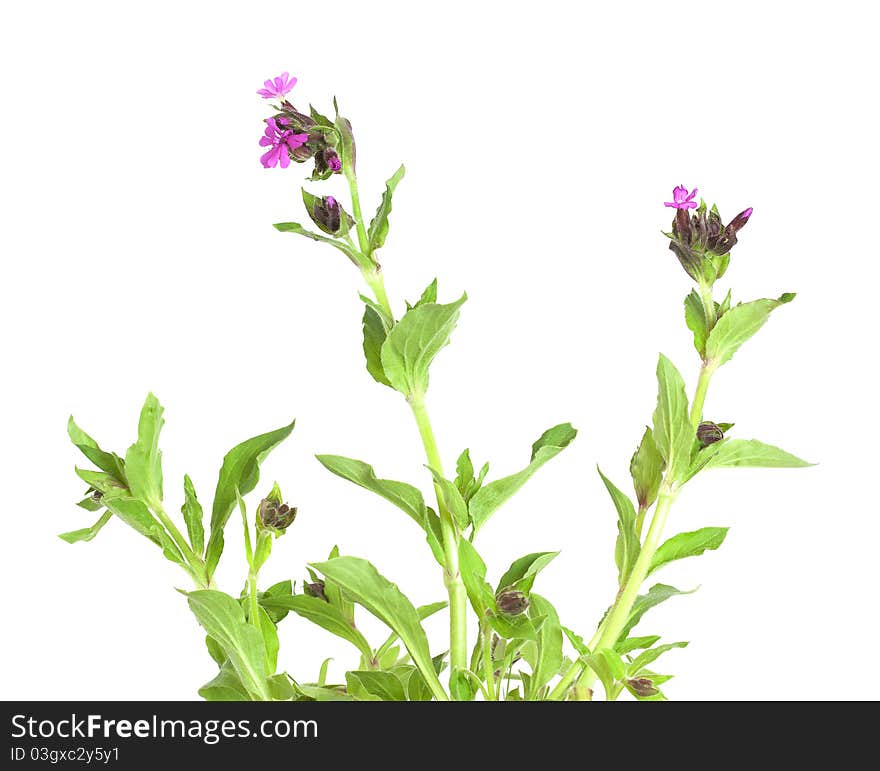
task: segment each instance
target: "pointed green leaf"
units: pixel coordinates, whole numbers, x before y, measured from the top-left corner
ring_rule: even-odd
[[[532,619],[543,618],[543,622],[538,630],[536,639],[537,655],[532,671],[527,698],[534,700],[540,696],[541,689],[559,672],[563,661],[563,653],[562,630],[557,613],[549,601],[537,594],[531,594],[530,599],[529,614]]]
[[[298,223],[292,222],[277,223],[272,226],[281,232],[289,232],[296,233],[316,241],[327,243],[338,249],[349,258],[350,261],[360,268],[366,268],[370,267],[365,259],[361,256],[359,252],[348,245],[345,241],[341,241],[328,236],[321,235],[308,230]]]
[[[723,527],[706,527],[695,531],[679,533],[666,541],[658,548],[652,559],[648,574],[649,575],[664,565],[676,560],[700,555],[706,551],[716,549],[723,543],[729,528]]]
[[[291,611],[354,645],[363,656],[368,659],[372,658],[372,650],[369,644],[361,632],[355,628],[341,610],[320,598],[303,594],[299,595],[279,595],[263,598],[262,603],[266,609]]]
[[[142,500],[125,495],[117,495],[105,494],[102,500],[109,510],[128,525],[158,545],[164,545],[160,534],[165,532]]]
[[[63,540],[69,543],[73,543],[81,541],[91,541],[110,519],[113,513],[109,510],[104,512],[100,518],[90,527],[60,534],[59,537]]]
[[[405,512],[423,528],[425,527],[425,503],[421,492],[416,488],[406,483],[391,480],[379,479],[370,465],[362,461],[335,455],[317,455],[317,460],[333,473],[381,496]]]
[[[143,501],[153,509],[160,507],[163,499],[163,486],[161,460],[161,452],[158,448],[159,435],[164,422],[162,417],[163,409],[154,395],[150,393],[147,397],[140,415],[137,441],[127,451],[125,460],[126,478],[133,496]]]
[[[485,579],[486,575],[486,565],[472,544],[464,538],[459,541],[459,569],[466,591],[477,616],[481,617],[490,609],[495,610],[495,594]]]
[[[630,470],[638,503],[640,509],[647,509],[653,504],[657,497],[665,465],[663,457],[658,449],[651,429],[647,427],[638,448],[631,460]]]
[[[428,285],[421,295],[419,300],[411,306],[408,303],[408,310],[425,304],[437,302],[438,282],[435,277],[432,282]]]
[[[103,496],[110,495],[129,495],[128,488],[113,475],[105,472],[98,472],[85,469],[81,469],[77,467],[74,472],[93,489],[99,491]]]
[[[567,627],[562,626],[562,630],[576,651],[580,656],[589,655],[590,652],[588,647],[581,636],[576,634],[574,631]]]
[[[189,540],[195,554],[200,557],[204,551],[203,509],[197,498],[194,486],[189,476],[184,475],[184,491],[185,501],[181,509],[186,524]]]
[[[613,501],[618,517],[618,534],[615,551],[615,559],[619,572],[619,582],[622,587],[628,578],[641,549],[640,539],[635,530],[636,512],[630,499],[617,488],[597,467],[598,472]]]
[[[614,647],[615,651],[620,654],[625,654],[636,650],[649,648],[653,645],[661,638],[658,634],[653,636],[648,636],[627,638],[619,641]]]
[[[97,442],[77,425],[71,415],[68,422],[68,434],[73,444],[93,463],[101,470],[109,474],[122,485],[127,485],[125,477],[123,460],[114,453],[105,452],[98,446]]]
[[[382,621],[396,633],[407,649],[414,663],[420,670],[435,696],[443,699],[445,695],[433,667],[427,638],[420,622],[418,612],[397,586],[380,574],[372,564],[365,560],[353,557],[339,557],[333,560],[312,564],[314,568],[336,583],[357,602]]]
[[[429,368],[437,353],[449,343],[451,334],[457,323],[460,308],[467,298],[465,294],[458,301],[448,304],[427,303],[408,311],[389,333],[381,350],[381,364],[386,377],[394,388],[408,397],[425,395],[429,382]]]
[[[658,391],[658,399],[653,418],[653,436],[657,447],[666,464],[667,472],[674,481],[678,481],[683,471],[687,468],[694,439],[694,433],[688,415],[688,402],[682,377],[671,361],[661,354],[657,365]]]
[[[709,446],[699,454],[697,463],[702,460],[701,468],[747,467],[782,468],[795,468],[813,465],[779,448],[756,440],[730,439]]]
[[[230,596],[215,590],[197,590],[188,594],[188,604],[200,624],[225,653],[239,679],[247,692],[258,700],[270,700],[270,695],[267,680],[265,645],[260,631],[253,625],[246,622],[243,611],[239,603]]]
[[[795,293],[785,293],[777,299],[762,299],[733,306],[720,318],[709,335],[706,345],[705,359],[714,366],[720,366],[729,361],[742,344],[756,333],[764,324],[774,309],[794,299]]]
[[[294,420],[288,425],[281,428],[249,439],[237,445],[225,455],[220,471],[212,508],[211,529],[206,551],[207,573],[212,574],[218,563],[223,550],[224,543],[223,530],[237,502],[238,495],[244,496],[252,491],[258,483],[260,465],[269,453],[291,434],[295,424]]]
[[[629,633],[638,623],[648,610],[674,596],[689,594],[697,590],[682,591],[668,585],[656,584],[649,589],[647,594],[638,596],[633,605],[627,622],[619,635],[619,639],[625,639]]]
[[[541,552],[529,554],[514,561],[498,583],[496,593],[506,588],[512,588],[526,593],[530,592],[537,574],[547,566],[560,552]]]
[[[362,322],[363,332],[363,349],[366,361],[366,369],[374,379],[381,384],[392,387],[385,374],[381,360],[381,350],[391,326],[384,314],[370,303],[366,303]]]
[[[692,290],[690,294],[685,298],[685,317],[687,326],[692,331],[694,340],[694,346],[702,358],[705,354],[705,347],[708,334],[704,308],[700,296],[696,290]]]
[[[466,503],[459,490],[452,482],[442,477],[436,470],[429,468],[446,510],[450,512],[455,520],[459,528],[463,530],[468,527],[470,523],[467,503]]]
[[[393,193],[405,174],[405,168],[402,164],[393,175],[387,180],[385,190],[382,195],[381,202],[373,219],[370,223],[368,232],[369,252],[370,256],[377,249],[381,248],[384,244],[389,230],[389,223],[388,218],[391,212]]]
[[[650,648],[639,655],[630,663],[627,669],[627,673],[629,677],[634,677],[638,675],[650,664],[667,651],[678,648],[684,648],[688,646],[689,642],[677,642],[660,645],[656,647]]]
[[[518,491],[539,468],[557,455],[573,441],[578,432],[568,423],[564,423],[549,429],[533,444],[530,463],[521,471],[509,476],[483,485],[470,501],[469,510],[475,533],[483,526],[497,509]]]

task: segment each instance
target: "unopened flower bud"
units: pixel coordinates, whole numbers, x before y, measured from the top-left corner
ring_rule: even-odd
[[[529,600],[527,596],[524,592],[510,588],[501,590],[496,596],[496,603],[498,608],[501,613],[512,616],[521,614],[527,610],[529,606]]]
[[[312,218],[321,229],[330,234],[335,234],[339,232],[341,225],[341,212],[340,207],[336,199],[332,196],[327,196],[320,199],[316,199],[312,213]]]
[[[329,602],[325,592],[325,583],[319,580],[312,583],[304,582],[304,590],[306,594],[312,597],[317,598],[326,602]]]
[[[645,698],[657,695],[659,691],[653,684],[651,679],[644,677],[628,679],[627,684],[634,694],[640,697]]]
[[[262,500],[258,508],[258,519],[263,528],[273,530],[279,533],[283,533],[293,522],[298,510],[294,507],[292,508],[285,503],[279,503],[271,498],[267,498]]]
[[[713,422],[709,421],[705,421],[700,423],[696,431],[696,435],[701,447],[704,448],[720,441],[724,438],[724,433],[722,428]]]

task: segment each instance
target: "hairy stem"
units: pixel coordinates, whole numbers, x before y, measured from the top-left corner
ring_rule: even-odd
[[[346,158],[343,164],[343,171],[349,186],[352,203],[353,214],[356,224],[359,245],[361,251],[365,257],[369,257],[369,243],[365,226],[363,222],[363,217],[356,174],[350,160]]]
[[[459,570],[458,545],[460,536],[452,515],[444,504],[441,489],[435,483],[435,490],[439,512],[445,562],[444,578],[449,597],[450,617],[450,661],[451,677],[455,677],[456,672],[467,670],[467,601],[465,588]],[[424,447],[429,466],[440,475],[444,475],[441,459],[432,428],[424,403],[423,396],[413,396],[409,400]]]
[[[690,415],[691,423],[695,430],[702,420],[703,410],[707,392],[712,377],[715,371],[715,365],[709,362],[705,362],[701,368],[699,377],[694,397],[692,403]]]

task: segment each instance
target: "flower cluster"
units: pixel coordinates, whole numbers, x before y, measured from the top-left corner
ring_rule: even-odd
[[[339,133],[334,123],[311,108],[311,117],[297,110],[287,98],[297,81],[286,73],[264,82],[264,87],[256,92],[264,98],[279,100],[275,115],[266,119],[266,129],[259,142],[261,146],[269,148],[260,159],[264,168],[288,167],[291,160],[301,164],[313,158],[315,165],[312,179],[327,179],[331,174],[342,172],[342,161],[336,149],[339,143]]]
[[[702,199],[699,205],[695,202],[696,188],[690,194],[685,187],[679,186],[673,189],[673,201],[663,204],[676,210],[672,231],[666,235],[671,239],[669,247],[675,254],[684,269],[695,281],[710,285],[724,274],[729,264],[729,252],[737,242],[737,233],[747,223],[753,211],[750,207],[740,213],[727,225],[723,225],[718,209],[713,205],[710,210]],[[689,214],[689,209],[697,209],[693,214]]]

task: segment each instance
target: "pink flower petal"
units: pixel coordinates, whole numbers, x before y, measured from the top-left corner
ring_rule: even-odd
[[[274,145],[274,141],[270,138],[265,136],[260,138],[259,145],[266,147]]]
[[[290,162],[290,158],[288,154],[285,149],[279,147],[279,158],[281,167],[284,169],[288,168]]]

